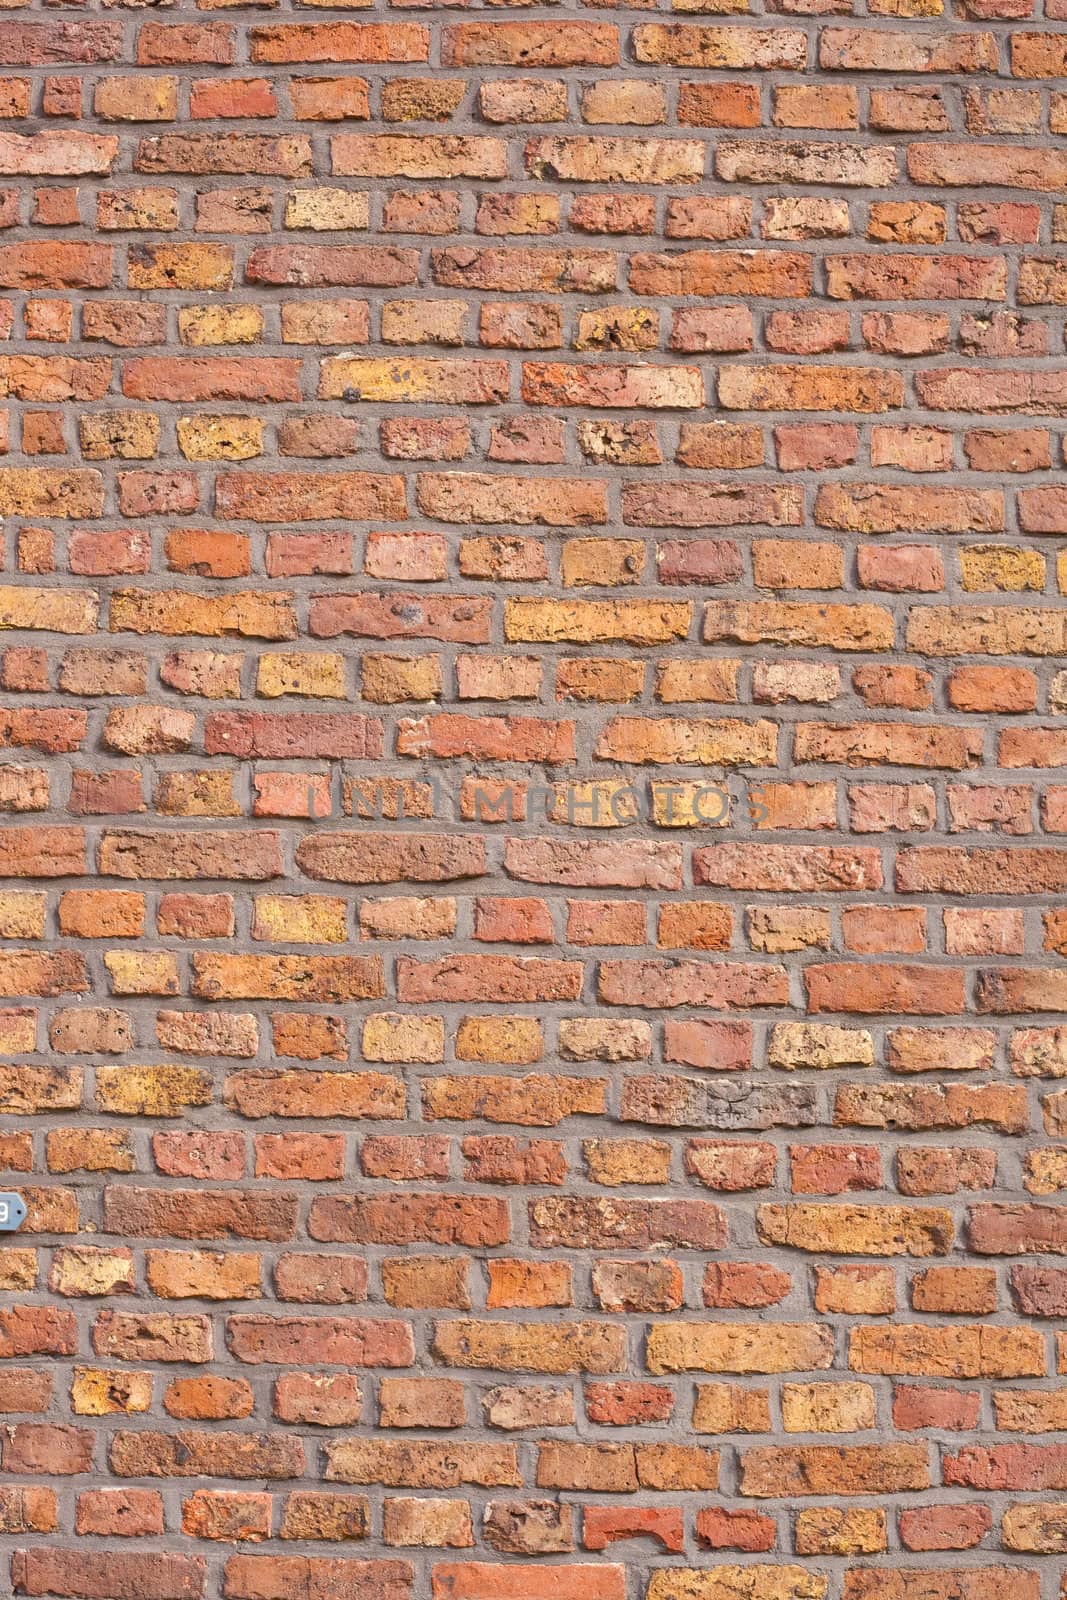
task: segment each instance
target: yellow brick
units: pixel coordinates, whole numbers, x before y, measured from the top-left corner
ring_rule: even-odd
[[[586,1139],[581,1145],[589,1180],[608,1187],[626,1184],[668,1184],[671,1148],[665,1141],[630,1139]]]
[[[559,1028],[560,1054],[567,1060],[640,1061],[649,1060],[652,1050],[652,1031],[649,1022],[635,1019],[613,1020],[590,1017],[560,1019]]]
[[[829,1582],[827,1577],[795,1565],[779,1564],[772,1565],[749,1564],[732,1566],[719,1566],[697,1569],[677,1567],[659,1569],[652,1574],[646,1593],[646,1600],[824,1600]]]
[[[176,425],[179,448],[187,460],[202,461],[219,459],[242,460],[257,456],[262,452],[262,423],[260,419],[240,416],[196,416],[179,418]]]
[[[381,337],[383,342],[398,344],[429,343],[453,346],[463,345],[464,340],[464,325],[468,312],[467,302],[462,300],[434,300],[425,301],[393,300],[384,303],[382,309]]]
[[[233,284],[233,247],[228,245],[197,241],[143,246],[133,245],[129,247],[128,283],[132,290],[165,290],[183,289],[226,290]]]
[[[0,629],[22,629],[71,634],[89,634],[95,630],[99,597],[92,591],[52,589],[24,586],[14,587],[0,586]]]
[[[894,1275],[889,1268],[868,1266],[842,1266],[838,1267],[816,1267],[815,1307],[818,1311],[851,1315],[883,1315],[895,1310],[896,1296]]]
[[[543,1053],[544,1040],[541,1023],[532,1017],[470,1016],[462,1019],[457,1032],[455,1049],[458,1060],[516,1064],[526,1064],[539,1060]]]
[[[1050,1194],[1067,1189],[1067,1148],[1031,1149],[1025,1157],[1026,1174],[1024,1185],[1028,1192],[1035,1194]]]
[[[391,1063],[438,1062],[444,1060],[444,1023],[440,1017],[393,1014],[372,1014],[364,1020],[362,1035],[362,1053],[365,1060]]]
[[[561,553],[561,574],[564,585],[568,587],[591,585],[613,586],[639,583],[645,562],[645,546],[638,540],[572,539],[566,542]]]
[[[505,602],[505,636],[509,641],[536,642],[568,641],[577,642],[625,642],[633,644],[658,644],[685,638],[689,629],[692,611],[691,603],[630,600],[556,600],[510,599]]]
[[[783,1426],[787,1432],[852,1432],[873,1428],[876,1424],[875,1392],[867,1383],[835,1383],[783,1384],[781,1397]]]
[[[753,1389],[731,1384],[697,1385],[692,1421],[695,1432],[716,1433],[751,1432],[760,1433],[769,1432],[771,1428],[769,1393],[766,1389]]]
[[[148,1412],[152,1401],[153,1378],[150,1373],[92,1368],[76,1368],[71,1387],[71,1408],[75,1415],[96,1416]]]
[[[781,1244],[808,1251],[891,1256],[908,1254],[920,1257],[949,1252],[954,1236],[954,1222],[951,1211],[936,1207],[828,1205],[800,1203],[757,1207],[757,1232],[764,1244]]]
[[[132,1254],[129,1250],[86,1247],[67,1248],[55,1251],[48,1282],[51,1292],[72,1297],[89,1297],[132,1291],[134,1287]]]
[[[575,350],[619,350],[634,352],[656,348],[659,336],[659,314],[654,308],[618,306],[604,309],[584,311],[579,314],[577,334],[574,343]]]
[[[1067,1510],[1062,1503],[1048,1504],[1014,1504],[1005,1510],[1002,1523],[1003,1544],[1006,1549],[1034,1554],[1063,1553],[1067,1548]]]
[[[234,774],[228,771],[216,770],[161,773],[157,783],[154,796],[155,807],[161,815],[186,816],[234,817],[243,814],[233,791]]]
[[[287,695],[342,699],[346,698],[345,659],[339,654],[286,652],[261,656],[258,663],[256,693],[264,698],[275,698]]]
[[[404,78],[384,81],[382,87],[382,116],[390,121],[419,121],[432,120],[445,121],[458,109],[467,87],[467,81],[460,79]]]
[[[361,902],[359,913],[360,939],[417,939],[434,940],[448,938],[456,932],[457,904],[453,898],[433,898],[413,896],[397,896]]]
[[[10,1293],[32,1291],[37,1285],[37,1255],[34,1249],[12,1248],[0,1252],[0,1292]]]
[[[657,763],[726,766],[749,765],[768,766],[776,763],[778,729],[776,724],[764,719],[748,722],[732,718],[715,719],[664,717],[621,716],[613,719],[605,725],[595,748],[597,758],[640,764]],[[709,798],[706,810],[714,816],[718,809]]]
[[[658,664],[656,678],[656,700],[665,704],[699,701],[710,701],[716,703],[737,702],[740,661],[725,659],[711,659],[696,661],[665,661]]]
[[[439,659],[434,655],[404,656],[369,654],[362,658],[362,694],[364,699],[377,703],[391,703],[409,701],[430,701],[439,697],[442,691],[442,679]]]
[[[318,394],[320,399],[342,399],[353,395],[364,401],[424,402],[460,405],[502,400],[507,397],[508,375],[505,363],[494,361],[450,360],[397,355],[387,358],[340,356],[327,357],[322,361]]]
[[[46,894],[33,891],[0,890],[0,938],[36,939],[44,936],[47,901]],[[26,1048],[34,1048],[31,1042]]]
[[[795,1525],[795,1545],[798,1555],[846,1555],[875,1553],[887,1549],[886,1516],[883,1509],[819,1506],[799,1510]]]
[[[104,963],[110,975],[112,993],[116,995],[174,995],[180,992],[178,956],[168,951],[145,952],[139,951],[107,951],[104,956]]]
[[[96,1073],[96,1100],[100,1110],[122,1115],[159,1116],[179,1116],[190,1107],[210,1104],[212,1097],[211,1077],[204,1070],[190,1066],[169,1064],[156,1066],[99,1066]]]
[[[14,1055],[36,1050],[37,1014],[33,1009],[16,1007],[0,1010],[0,1055]]]
[[[629,826],[639,818],[639,800],[630,784],[624,780],[604,779],[597,781],[555,784],[553,788],[551,817],[556,824],[584,827],[611,828]]]
[[[109,612],[109,630],[113,632],[160,633],[182,636],[193,635],[219,637],[235,634],[269,639],[292,638],[296,631],[290,593],[257,591],[231,592],[217,596],[174,590],[131,589],[112,591]]]
[[[692,1323],[654,1324],[648,1332],[646,1362],[649,1371],[656,1374],[677,1373],[693,1370],[736,1373],[774,1373],[826,1368],[832,1364],[834,1351],[833,1329],[817,1324],[766,1323]]]
[[[176,120],[178,113],[178,79],[173,76],[147,77],[132,74],[119,77],[104,77],[96,84],[93,103],[95,115],[107,121],[151,122]]]
[[[103,514],[104,496],[102,475],[95,469],[48,469],[4,466],[0,470],[0,516],[42,516],[67,518],[98,517]],[[78,633],[93,632],[93,623],[78,620],[95,616],[97,596],[87,591],[74,596],[71,592],[25,589],[0,591],[0,627],[44,627],[50,631]],[[9,609],[29,620],[19,622],[8,620]],[[47,359],[24,356],[16,360],[27,363]],[[31,603],[34,595],[43,597],[37,607]],[[97,367],[86,361],[95,378]],[[66,620],[46,621],[51,616]],[[0,384],[8,380],[0,376]]]
[[[179,308],[178,317],[179,338],[184,345],[198,347],[233,344],[254,343],[262,337],[264,326],[263,312],[257,305],[237,306],[192,306]]]
[[[316,189],[291,191],[286,197],[284,226],[288,229],[327,230],[363,230],[369,226],[369,196],[365,193],[325,187]]]
[[[263,895],[255,899],[252,933],[253,939],[281,943],[343,943],[347,937],[346,920],[346,902],[339,897]]]
[[[86,459],[151,459],[158,450],[161,427],[159,418],[150,412],[117,411],[106,413],[88,413],[78,419],[79,440],[82,456]]]
[[[1045,581],[1045,557],[1038,551],[995,545],[975,545],[960,551],[961,586],[968,591],[984,592],[997,591],[1041,591]]]
[[[707,783],[699,783],[681,779],[664,783],[655,781],[651,784],[651,817],[656,826],[694,828],[724,827],[728,824],[731,804],[729,794],[722,785]]]
[[[158,186],[142,186],[128,189],[98,191],[96,201],[97,225],[101,230],[134,232],[174,230],[180,225],[177,190]]]
[[[59,1173],[78,1171],[95,1172],[134,1172],[137,1165],[131,1135],[127,1130],[119,1128],[54,1128],[47,1133],[46,1148],[49,1171]]]

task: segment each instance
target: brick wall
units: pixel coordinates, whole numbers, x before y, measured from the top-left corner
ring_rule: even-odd
[[[1067,2],[1027,0],[802,0],[521,6],[129,4],[0,12],[0,385],[3,395],[0,765],[0,1183],[27,1196],[28,1223],[0,1249],[0,1591],[75,1600],[921,1600],[1055,1600],[1067,1545],[1066,1303],[1067,1069],[1067,669],[1064,315],[1067,298]]]

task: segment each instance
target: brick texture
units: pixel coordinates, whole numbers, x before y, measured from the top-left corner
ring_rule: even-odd
[[[0,1593],[60,1600],[1004,1600],[1055,1600],[1067,1550],[1067,1088],[1067,490],[1062,483],[1067,387],[1067,0],[595,0],[540,7],[399,0],[4,3],[0,15],[0,626],[0,1184],[26,1196],[27,1224],[0,1247]]]

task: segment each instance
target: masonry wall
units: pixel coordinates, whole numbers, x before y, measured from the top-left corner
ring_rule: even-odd
[[[1062,417],[1067,414],[1067,2],[1031,0],[818,0],[676,0],[676,7],[281,4],[7,6],[0,14],[0,384],[4,425],[0,680],[0,1183],[28,1200],[27,1224],[0,1246],[0,1590],[70,1600],[1056,1600],[1067,1548],[1067,1212],[1067,911],[1067,559]]]

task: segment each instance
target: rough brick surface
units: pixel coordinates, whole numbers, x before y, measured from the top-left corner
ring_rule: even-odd
[[[1067,1209],[1067,490],[1062,486],[1067,366],[1067,0],[567,0],[556,8],[476,0],[0,0],[0,745],[0,1185],[25,1195],[28,1221],[0,1250],[0,1593],[54,1600],[1004,1600],[1067,1595]]]

